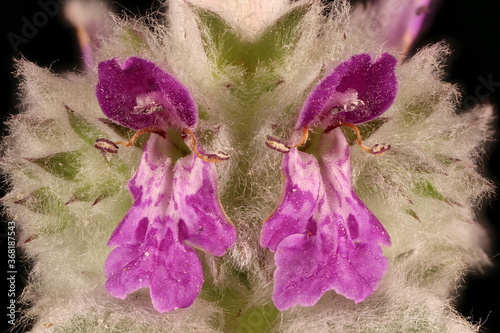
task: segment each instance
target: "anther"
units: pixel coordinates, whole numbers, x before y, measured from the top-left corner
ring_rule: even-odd
[[[380,155],[391,149],[391,146],[387,144],[377,144],[370,148],[364,145],[363,143],[361,134],[357,126],[351,123],[343,122],[339,122],[339,124],[335,127],[345,126],[343,127],[348,127],[354,130],[356,135],[357,135],[356,143],[365,151],[371,154],[376,155]]]
[[[309,128],[310,127],[306,126],[303,129],[301,139],[296,144],[290,145],[285,144],[285,143],[278,139],[271,136],[267,136],[266,145],[270,148],[279,152],[284,153],[288,153],[290,150],[301,146],[307,142],[309,133]]]
[[[279,152],[283,153],[287,153],[290,151],[291,147],[287,145],[278,139],[270,136],[267,136],[266,144],[267,146],[268,147]]]
[[[231,157],[229,155],[223,152],[218,151],[220,152],[213,154],[206,154],[202,153],[198,150],[196,137],[195,136],[193,132],[187,128],[184,128],[181,133],[189,137],[189,141],[188,145],[192,152],[199,158],[206,162],[213,163],[217,163],[226,160],[227,160]]]
[[[105,153],[110,153],[117,154],[119,149],[118,145],[122,145],[126,147],[132,146],[139,136],[146,133],[154,133],[166,138],[166,134],[163,130],[156,128],[146,128],[137,131],[131,139],[127,141],[114,142],[104,138],[100,138],[95,141],[94,147],[100,150]]]
[[[113,142],[104,138],[98,138],[100,139],[96,139],[94,146],[96,148],[104,152],[113,153],[118,153],[118,151],[119,147]]]

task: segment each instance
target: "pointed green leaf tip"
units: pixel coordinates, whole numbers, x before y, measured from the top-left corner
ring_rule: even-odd
[[[408,209],[410,208],[406,209],[405,208],[405,212],[412,217],[418,221],[421,222],[421,221],[416,212],[412,209]]]
[[[42,233],[54,233],[63,230],[68,224],[73,222],[74,218],[72,214],[62,201],[61,201],[49,187],[42,187],[32,192],[23,199],[14,202],[15,204],[19,204],[24,206],[30,210],[36,213],[48,216],[56,217],[51,219],[40,231]]]
[[[429,180],[423,180],[417,183],[415,188],[417,193],[421,195],[442,201],[446,201],[444,197]]]
[[[101,138],[106,136],[101,130],[92,124],[83,116],[77,113],[67,106],[65,106],[67,112],[69,123],[74,131],[82,140],[91,145],[94,145],[94,143],[97,138]]]
[[[246,41],[233,30],[219,15],[207,10],[198,8],[194,11],[198,16],[198,20],[208,56],[215,62],[218,67],[224,67],[228,65],[239,66],[243,68],[248,73],[255,73],[258,67],[269,67],[275,61],[281,60],[290,53],[297,39],[297,28],[310,6],[308,5],[298,7],[286,14],[278,20],[276,24],[264,32],[262,36],[253,42]]]
[[[99,118],[100,121],[106,125],[111,129],[118,135],[125,140],[130,140],[128,139],[132,138],[136,131],[117,124],[106,118]],[[145,144],[151,135],[147,133],[140,136],[135,140],[133,145],[138,148],[143,149],[144,149]]]
[[[81,159],[83,155],[81,151],[72,151],[59,153],[40,158],[32,158],[26,159],[29,161],[37,165],[42,168],[49,173],[56,177],[72,181],[75,179],[81,167]]]
[[[126,26],[123,32],[123,39],[127,45],[128,44],[135,52],[139,52],[142,49],[148,48],[147,42],[146,41],[140,32],[129,26]]]
[[[87,184],[80,187],[75,191],[71,197],[66,203],[66,205],[76,201],[91,202],[93,206],[102,200],[111,196],[118,192],[121,184],[115,179],[111,179],[95,184]]]

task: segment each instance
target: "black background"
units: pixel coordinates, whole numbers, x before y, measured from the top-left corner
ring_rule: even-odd
[[[431,42],[446,40],[451,46],[453,53],[448,61],[446,70],[448,74],[446,80],[460,85],[465,97],[470,101],[479,96],[477,92],[484,97],[480,102],[491,102],[499,106],[500,96],[500,86],[486,97],[487,90],[482,87],[479,77],[487,79],[490,75],[492,81],[500,83],[500,0],[444,0],[429,31],[421,38],[416,48]],[[12,74],[12,59],[22,56],[44,67],[50,67],[57,72],[76,69],[81,70],[79,62],[79,52],[74,31],[62,17],[61,11],[53,18],[49,18],[27,42],[18,46],[20,53],[16,53],[8,38],[9,32],[22,36],[23,17],[30,21],[41,8],[37,1],[6,1],[1,15],[3,27],[2,36],[1,80],[2,106],[1,110],[3,120],[15,113],[16,97],[16,82]],[[480,275],[472,274],[466,277],[466,283],[456,301],[458,310],[465,316],[477,322],[481,322],[490,333],[500,332],[500,294],[499,290],[500,278],[500,246],[498,237],[500,225],[500,204],[498,188],[496,197],[485,203],[480,216],[486,216],[489,221],[486,227],[493,241],[489,253],[495,266]],[[497,142],[492,142],[488,147],[484,162],[483,172],[499,185],[500,176],[500,148]],[[134,13],[146,13],[151,6],[158,8],[158,2],[134,0],[119,0],[120,5],[114,3],[114,8],[118,11],[126,9]],[[6,246],[5,224],[2,223],[0,237],[1,268],[6,262],[7,244]],[[17,268],[20,274],[17,278],[17,290],[21,290],[26,271],[30,265],[18,259]],[[7,328],[6,306],[2,302],[0,313],[0,328]],[[2,268],[0,279],[5,282],[6,269]],[[0,299],[4,300],[7,292],[0,289]],[[0,191],[5,189],[5,184],[1,185]],[[498,132],[495,137],[496,141],[500,138]],[[5,127],[0,128],[5,134]]]

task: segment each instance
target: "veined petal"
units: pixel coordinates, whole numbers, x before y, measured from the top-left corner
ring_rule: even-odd
[[[98,81],[96,91],[98,101],[105,115],[117,123],[133,129],[141,129],[151,127],[155,127],[163,129],[169,127],[194,127],[197,122],[198,111],[195,102],[186,88],[172,76],[153,63],[137,57],[130,57],[121,63],[116,59],[101,62],[98,67]]]
[[[313,209],[303,210],[304,215],[292,216],[288,213],[293,202],[288,202],[291,196],[286,192],[277,210],[263,226],[261,244],[276,252],[275,261],[277,268],[274,274],[275,287],[274,294],[274,303],[281,311],[298,304],[309,306],[315,304],[326,291],[331,289],[357,302],[362,301],[376,289],[380,280],[387,270],[387,261],[378,245],[390,245],[390,238],[379,221],[362,202],[353,190],[350,177],[349,145],[338,127],[321,138],[318,159],[311,155],[292,149],[284,159],[283,168],[287,188],[304,188],[308,182],[319,189],[314,201],[307,201],[308,205],[314,204]],[[301,168],[304,163],[309,163],[307,168]],[[291,162],[299,166],[290,166]]]
[[[301,128],[312,124],[320,125],[324,128],[339,122],[345,122],[357,124],[369,121],[379,116],[386,111],[393,102],[397,92],[397,81],[395,73],[396,60],[391,54],[383,53],[374,63],[368,54],[359,54],[340,64],[327,76],[315,86],[302,107],[296,127]]]
[[[325,194],[329,205],[325,205],[335,213],[341,216],[343,222],[348,229],[350,237],[353,241],[360,242],[366,242],[388,246],[391,245],[389,236],[380,222],[366,206],[354,191],[351,180],[351,165],[349,157],[349,145],[341,130],[337,128],[328,133],[325,133],[321,139],[318,152],[321,157],[319,161]]]
[[[129,182],[128,186],[134,200],[133,204],[121,222],[114,231],[108,243],[108,246],[126,245],[136,245],[143,242],[148,227],[154,220],[157,216],[164,216],[167,210],[172,192],[172,180],[173,182],[172,162],[164,150],[167,145],[166,139],[156,134],[152,134],[145,147],[139,166],[135,175]]]
[[[126,298],[127,294],[144,287],[150,287],[151,272],[153,264],[150,255],[152,249],[139,245],[121,246],[114,249],[108,256],[105,266],[105,273],[107,278],[106,285],[106,289],[111,295],[122,299]]]
[[[344,233],[337,234],[337,239],[333,239],[329,234],[323,233],[316,236],[311,236],[300,234],[291,235],[283,240],[278,246],[275,257],[276,270],[274,274],[274,288],[273,299],[277,308],[282,311],[296,305],[311,306],[315,304],[325,292],[332,289],[344,296],[357,302],[362,301],[376,289],[381,278],[387,270],[387,261],[378,245],[370,243],[355,243]],[[328,225],[335,222],[328,219],[321,222]]]
[[[223,211],[217,196],[217,176],[214,164],[204,161],[192,154],[185,157],[178,161],[174,169],[174,188],[172,201],[179,218],[179,237],[180,241],[218,256],[223,255],[227,249],[236,241],[236,230]]]
[[[330,263],[332,253],[332,249],[326,249],[326,256],[322,251],[322,247],[316,243],[321,242],[321,237],[303,234],[292,234],[279,243],[274,257],[275,261],[276,269],[274,273],[274,283],[273,300],[275,305],[280,311],[284,311],[298,304],[305,306],[311,306],[315,304],[324,293],[328,290],[332,280],[325,273],[325,269]]]

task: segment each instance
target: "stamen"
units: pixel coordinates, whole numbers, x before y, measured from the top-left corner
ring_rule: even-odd
[[[161,112],[167,109],[166,105],[169,105],[168,101],[164,98],[160,92],[156,91],[152,91],[148,93],[141,94],[136,97],[136,101],[137,105],[133,109],[131,114],[142,115],[150,115],[157,112]]]
[[[326,107],[330,109],[333,114],[340,112],[349,112],[354,110],[360,107],[365,105],[364,101],[358,98],[358,92],[353,89],[347,89],[346,91],[341,93],[339,92],[334,92],[332,99],[335,103]]]
[[[227,160],[231,157],[228,154],[221,151],[218,152],[213,154],[206,154],[205,156],[210,159],[218,159],[220,161]]]
[[[144,115],[149,115],[156,112],[160,112],[164,110],[166,110],[165,109],[162,104],[157,103],[153,103],[148,105],[135,106],[131,114]]]
[[[295,144],[290,146],[290,149],[296,148],[300,146],[301,146],[307,142],[308,138],[309,130],[309,126],[305,126],[303,129],[303,132],[301,138],[299,142]]]
[[[357,136],[356,143],[365,151],[371,154],[376,155],[381,155],[387,151],[391,149],[391,146],[383,143],[374,145],[372,148],[369,148],[363,144],[362,137],[360,132],[358,128],[354,124],[345,122],[339,122],[338,126],[336,127],[345,126],[343,127],[348,127],[354,130]]]
[[[96,139],[94,146],[96,148],[104,152],[113,153],[118,153],[118,151],[119,147],[113,142],[104,138],[98,138],[100,139]]]
[[[267,146],[268,147],[279,152],[283,153],[287,153],[289,152],[291,148],[280,140],[276,138],[269,136],[267,136],[266,144]]]
[[[163,130],[156,128],[146,128],[137,131],[131,139],[127,141],[114,142],[104,138],[100,138],[95,140],[94,147],[100,150],[104,153],[110,153],[117,154],[119,149],[118,145],[122,145],[126,147],[132,146],[137,138],[141,135],[147,133],[154,133],[166,138],[166,134]]]
[[[157,128],[145,128],[137,131],[131,139],[127,141],[123,141],[115,142],[116,145],[122,145],[126,147],[128,147],[132,146],[139,136],[146,133],[154,133],[166,138],[166,134],[165,131]]]
[[[309,127],[306,125],[303,129],[302,135],[300,139],[296,144],[292,145],[288,145],[276,138],[269,136],[267,136],[266,145],[270,148],[279,152],[284,153],[288,153],[290,150],[298,147],[301,146],[307,142],[309,133]]]
[[[213,163],[217,163],[226,160],[227,160],[231,157],[229,155],[223,152],[218,151],[220,152],[213,154],[204,154],[198,151],[196,138],[193,132],[187,128],[184,128],[182,132],[185,135],[189,136],[189,141],[188,145],[191,150],[197,157],[206,162]]]

